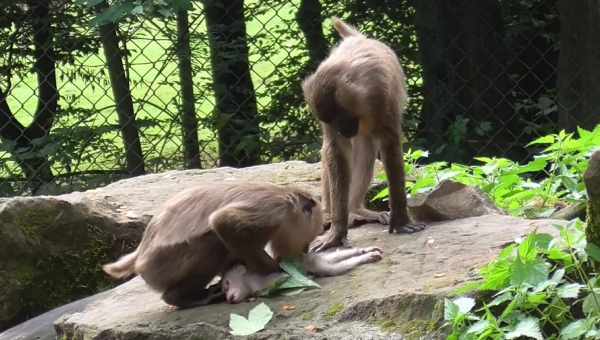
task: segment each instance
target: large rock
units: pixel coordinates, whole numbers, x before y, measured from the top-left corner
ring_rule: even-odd
[[[450,220],[484,215],[489,214],[503,214],[502,210],[496,207],[485,193],[476,187],[470,187],[460,183],[448,180],[444,180],[432,191],[426,194],[419,195],[413,199],[409,200],[408,204],[411,214],[418,221],[426,222]]]
[[[74,194],[68,198],[62,197],[42,197],[14,198],[3,203],[0,207],[0,330],[64,303],[89,295],[106,287],[109,283],[99,269],[98,263],[104,262],[133,247],[137,242],[145,224],[118,214],[109,214],[110,209],[99,206],[100,202],[89,200],[84,195]]]
[[[105,187],[85,192],[49,197],[2,199],[0,205],[0,321],[4,327],[80,296],[94,293],[106,283],[99,265],[129,250],[138,242],[145,225],[167,198],[184,189],[207,182],[241,179],[300,185],[317,194],[320,188],[320,165],[301,162],[287,162],[241,169],[225,168],[205,170],[189,170],[147,175],[120,181]],[[312,323],[324,328],[323,333],[331,336],[356,334],[381,335],[390,330],[427,330],[438,315],[439,299],[462,282],[470,279],[475,268],[491,259],[503,245],[537,225],[544,231],[548,222],[534,222],[497,215],[461,220],[443,224],[434,224],[426,231],[412,235],[388,235],[383,226],[371,225],[351,231],[350,236],[356,245],[381,245],[386,251],[386,258],[379,264],[367,266],[346,276],[321,280],[325,289],[305,293],[295,297],[267,300],[277,310],[283,302],[297,304],[294,312],[281,312],[262,335],[281,335],[286,328],[301,337],[305,336],[302,326]],[[69,314],[57,324],[57,330],[68,338],[129,339],[139,335],[139,339],[160,339],[167,335],[174,339],[187,334],[198,336],[224,335],[229,311],[247,312],[251,304],[235,306],[221,305],[171,313],[165,310],[164,304],[137,279],[106,293],[50,312],[0,335],[0,339],[34,339],[55,337],[51,322],[65,312]],[[477,210],[479,214],[495,210]]]
[[[138,243],[146,223],[168,197],[191,186],[209,182],[236,179],[267,181],[283,184],[297,183],[313,191],[317,191],[320,175],[320,165],[301,162],[288,162],[240,169],[226,168],[203,170],[174,171],[137,177],[120,181],[99,189],[57,196],[21,197],[0,200],[0,331],[50,309],[99,291],[110,284],[98,265],[114,259],[119,255],[132,249]]]
[[[584,180],[589,199],[588,206],[588,222],[586,231],[586,235],[589,242],[600,245],[600,150],[594,153],[590,159],[589,166],[584,175]]]
[[[258,303],[265,302],[276,314],[264,330],[255,336],[261,339],[302,339],[312,334],[312,330],[319,329],[315,338],[340,339],[368,338],[373,339],[410,337],[432,339],[443,338],[435,332],[439,326],[443,308],[443,298],[463,284],[477,278],[477,269],[494,258],[501,249],[516,238],[536,229],[540,232],[556,232],[552,220],[540,221],[526,220],[503,215],[487,215],[483,216],[431,224],[425,231],[407,235],[389,234],[384,226],[371,224],[349,231],[352,243],[358,246],[377,245],[385,251],[385,257],[381,262],[363,266],[349,274],[337,277],[318,279],[323,289],[307,291],[295,296],[273,298],[235,305],[220,304],[186,310],[172,310],[138,277],[114,289],[107,295],[86,306],[83,311],[64,316],[54,325],[61,339],[118,340],[149,339],[229,339],[228,325],[230,312],[245,315]]]

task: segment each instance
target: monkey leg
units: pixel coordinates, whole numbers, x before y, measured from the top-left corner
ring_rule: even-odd
[[[355,248],[339,249],[323,254],[322,256],[327,262],[334,263],[340,262],[347,259],[368,253],[372,252],[376,252],[383,253],[381,249],[377,247],[368,247],[366,248]]]
[[[181,309],[189,308],[211,304],[212,303],[224,301],[225,295],[221,289],[220,284],[216,284],[206,288],[204,287],[213,279],[203,275],[197,275],[185,279],[173,286],[169,288],[162,294],[162,298],[167,304],[175,306]]]
[[[237,204],[231,204],[213,212],[209,218],[209,222],[211,226],[226,247],[236,259],[244,263],[250,271],[262,274],[267,274],[279,271],[279,265],[265,252],[264,247],[279,227],[278,222],[269,220],[269,212],[262,213],[258,213],[259,206],[261,202],[254,202],[257,206]]]
[[[305,255],[303,263],[306,270],[316,275],[323,276],[333,276],[342,274],[351,270],[360,265],[370,263],[376,262],[382,259],[383,253],[378,247],[371,247],[369,248],[356,248],[344,249],[326,253],[315,253]]]
[[[401,140],[399,133],[387,135],[387,140],[383,140],[381,152],[384,165],[388,181],[390,197],[390,205],[391,213],[389,224],[389,232],[406,233],[411,233],[421,231],[427,226],[422,223],[411,223],[408,215],[406,194],[405,187],[405,174]]]
[[[350,162],[352,147],[350,140],[341,136],[330,126],[326,124],[322,124],[324,137],[323,141],[322,156],[322,166],[327,167],[328,183],[330,190],[331,205],[330,206],[331,227],[326,232],[315,239],[310,247],[310,251],[320,251],[341,245],[346,241],[348,225],[349,197],[351,175]]]

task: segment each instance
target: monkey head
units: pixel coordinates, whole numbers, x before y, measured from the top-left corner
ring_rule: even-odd
[[[322,83],[320,78],[316,78],[315,73],[305,79],[302,84],[302,88],[308,105],[309,110],[317,119],[326,124],[329,124],[345,138],[351,138],[357,135],[359,130],[359,123],[360,119],[341,105],[338,96],[338,90],[334,83],[328,83],[321,88],[319,87]]]
[[[359,130],[359,118],[355,117],[352,113],[332,101],[331,105],[327,105],[319,109],[311,110],[316,117],[321,121],[331,126],[345,138],[351,138],[357,135]]]
[[[359,120],[351,115],[346,116],[342,115],[337,115],[334,119],[330,124],[345,138],[351,138],[357,135],[359,128]]]
[[[309,193],[303,190],[295,188],[289,188],[292,190],[288,197],[290,209],[284,219],[285,227],[280,229],[271,240],[270,245],[273,252],[274,258],[290,258],[297,257],[304,253],[310,244],[317,236],[323,232],[323,221],[321,204]]]
[[[249,285],[249,281],[246,279],[247,271],[246,267],[242,265],[236,265],[230,269],[223,275],[221,284],[222,290],[225,294],[226,302],[234,304],[239,303],[252,293],[252,289]]]

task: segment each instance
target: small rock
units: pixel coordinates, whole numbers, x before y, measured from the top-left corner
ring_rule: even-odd
[[[411,214],[416,221],[429,222],[451,220],[470,217],[480,216],[490,214],[504,214],[502,210],[496,207],[485,193],[478,188],[467,186],[461,183],[446,180],[441,182],[432,192],[415,197],[408,202],[409,210]]]

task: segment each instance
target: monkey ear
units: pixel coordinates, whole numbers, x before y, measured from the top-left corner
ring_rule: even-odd
[[[313,208],[317,205],[316,201],[311,197],[307,196],[303,194],[298,194],[299,197],[303,212],[307,213],[311,213]]]

